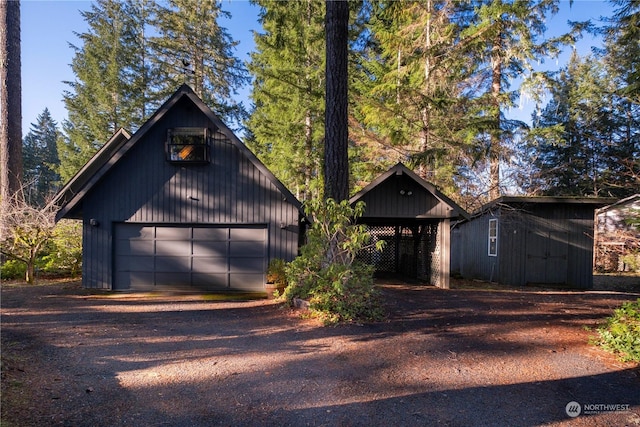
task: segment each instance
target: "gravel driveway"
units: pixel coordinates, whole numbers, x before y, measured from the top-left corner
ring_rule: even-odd
[[[637,365],[619,363],[610,355],[588,344],[592,328],[624,301],[638,299],[638,294],[607,292],[573,292],[534,290],[447,290],[403,284],[382,284],[389,315],[387,321],[375,324],[322,327],[270,301],[215,302],[202,295],[146,295],[89,293],[74,283],[31,287],[2,286],[2,425],[15,426],[377,426],[437,426],[640,425],[640,379]],[[574,418],[567,416],[566,406],[577,401],[582,413]]]

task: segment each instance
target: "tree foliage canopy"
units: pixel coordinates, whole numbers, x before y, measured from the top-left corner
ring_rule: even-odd
[[[499,194],[628,195],[636,191],[640,180],[640,118],[638,21],[640,7],[635,0],[613,0],[614,13],[600,30],[605,46],[587,58],[574,57],[567,66],[555,72],[539,73],[536,64],[552,57],[594,24],[575,22],[571,31],[554,38],[545,37],[546,24],[559,8],[558,0],[475,0],[467,3],[450,0],[394,1],[349,2],[348,73],[348,165],[350,192],[356,191],[400,160],[469,209]],[[250,80],[244,66],[233,54],[236,43],[220,22],[227,15],[218,1],[97,0],[83,15],[90,28],[81,37],[71,65],[76,77],[64,95],[70,119],[62,124],[63,138],[58,138],[59,176],[63,182],[70,178],[120,126],[135,131],[178,85],[187,81],[224,121],[236,128],[246,124],[246,143],[300,200],[310,200],[323,191],[325,133],[325,1],[317,0],[290,2],[255,0],[262,28],[254,34],[256,47],[247,66],[252,78],[252,108],[247,121],[245,106],[237,100],[237,90]],[[541,102],[531,130],[507,114],[524,90]],[[25,143],[27,161],[33,161],[34,134]]]

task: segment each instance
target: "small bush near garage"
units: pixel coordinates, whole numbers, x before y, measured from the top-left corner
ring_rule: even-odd
[[[26,271],[26,264],[22,262],[10,259],[2,262],[0,269],[0,276],[3,280],[7,280],[24,279]]]
[[[364,213],[364,204],[359,204],[353,209],[346,200],[340,203],[330,199],[326,201],[315,201],[307,204],[307,213],[314,221],[307,235],[307,243],[301,248],[301,255],[287,265],[287,279],[289,284],[283,295],[288,302],[296,298],[308,300],[311,313],[327,324],[343,322],[376,320],[382,317],[382,311],[378,293],[374,286],[373,267],[362,263],[355,259],[358,252],[369,244],[370,236],[364,225],[354,224],[354,220]]]
[[[597,329],[599,336],[598,344],[605,349],[619,355],[620,359],[624,361],[631,361],[640,362],[640,298],[637,301],[624,303],[621,307],[615,310],[613,315],[607,319],[606,323]]]

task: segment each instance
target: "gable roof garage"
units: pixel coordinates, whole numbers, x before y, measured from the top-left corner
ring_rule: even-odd
[[[187,85],[183,85],[132,137],[124,130],[119,130],[58,194],[55,201],[60,207],[56,218],[73,218],[83,220],[83,285],[88,288],[123,290],[161,290],[165,289],[263,291],[268,261],[274,258],[292,260],[298,252],[303,214],[300,203],[257,158],[214,114]]]
[[[487,204],[472,215],[471,219],[455,224],[452,233],[451,269],[454,273],[458,273],[464,278],[498,282],[507,285],[520,286],[542,284],[555,284],[587,289],[593,286],[593,238],[595,209],[610,203],[612,199],[597,198],[545,197],[502,197]]]
[[[464,210],[442,193],[434,186],[417,175],[400,162],[381,175],[350,199],[352,206],[360,201],[365,202],[365,213],[358,221],[367,225],[374,240],[384,240],[386,244],[382,252],[366,251],[360,255],[363,260],[374,265],[378,274],[389,273],[428,282],[433,285],[443,288],[449,288],[450,255],[450,220],[469,216]]]

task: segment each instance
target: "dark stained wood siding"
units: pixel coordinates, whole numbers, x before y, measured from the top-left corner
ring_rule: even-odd
[[[456,240],[452,243],[451,259],[451,267],[452,271],[459,273],[464,277],[485,280],[496,280],[499,267],[499,256],[488,256],[488,237],[489,219],[498,219],[498,233],[500,233],[500,229],[499,211],[493,211],[467,222],[457,224],[451,234],[451,238]],[[498,241],[498,255],[500,255],[502,248],[502,240],[499,236]]]
[[[361,200],[366,203],[365,217],[390,218],[449,218],[451,210],[449,206],[437,198],[426,189],[404,174],[399,175],[393,175],[373,189],[362,196]]]
[[[298,252],[299,212],[292,200],[286,200],[282,192],[235,146],[215,128],[208,118],[187,99],[183,98],[159,120],[93,188],[83,201],[84,243],[83,279],[85,287],[111,289],[113,277],[113,243],[114,223],[127,222],[151,224],[265,224],[268,231],[268,258],[293,259]],[[167,129],[175,127],[206,127],[212,132],[211,163],[204,165],[184,165],[168,163],[165,159],[165,144]],[[98,220],[99,226],[88,226],[91,219]]]
[[[453,232],[452,269],[467,278],[498,281],[504,284],[520,286],[539,283],[544,284],[560,283],[579,288],[591,288],[593,283],[593,232],[594,206],[589,204],[571,203],[519,203],[510,205],[495,206],[491,211],[487,211],[467,222],[456,225]],[[488,257],[488,230],[490,218],[498,218],[498,257]]]

